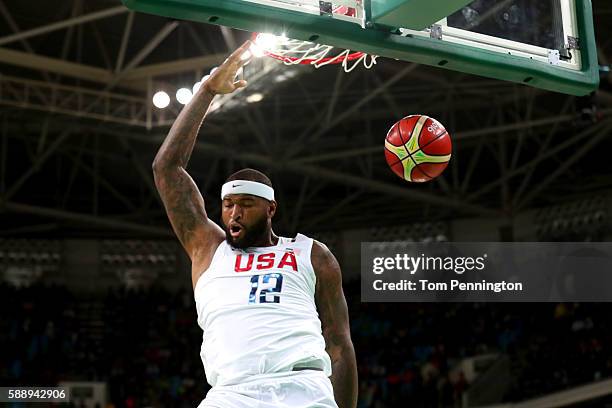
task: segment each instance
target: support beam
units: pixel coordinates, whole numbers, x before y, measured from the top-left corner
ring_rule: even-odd
[[[463,180],[460,186],[460,192],[463,196],[467,191],[470,184],[470,181],[473,174],[479,161],[483,149],[485,144],[485,140],[483,137],[480,141],[475,150],[471,153],[471,157],[467,169],[462,176]]]
[[[45,71],[99,83],[105,83],[111,80],[112,76],[111,72],[103,69],[90,66],[57,59],[4,48],[0,48],[0,63],[8,64],[28,69]]]
[[[471,139],[483,136],[511,132],[524,129],[549,126],[572,121],[577,119],[577,114],[561,115],[527,121],[520,121],[515,123],[503,125],[486,127],[478,129],[457,132],[452,135],[452,140],[454,141]],[[304,164],[345,158],[371,154],[380,154],[382,147],[379,145],[346,150],[336,151],[324,154],[320,154],[294,159],[294,162]],[[603,115],[612,114],[612,109],[606,109],[599,112]]]
[[[194,150],[203,154],[208,154],[265,166],[278,171],[287,171],[297,174],[310,176],[316,179],[331,181],[346,186],[353,186],[367,190],[387,194],[411,201],[420,201],[455,209],[468,213],[492,216],[497,216],[499,212],[474,204],[468,204],[456,199],[447,197],[443,195],[424,192],[395,185],[322,168],[290,161],[283,161],[255,153],[242,153],[229,147],[199,141],[194,146]],[[127,133],[116,133],[112,134],[152,144],[159,145],[163,142],[165,135],[155,136],[151,134],[146,135]],[[99,131],[106,132],[102,127]]]
[[[52,153],[56,151],[59,146],[71,135],[73,129],[67,129],[53,142],[45,152],[45,153],[38,157],[35,162],[31,165],[30,169],[26,172],[11,186],[3,197],[4,200],[9,200],[34,173],[38,172],[43,163],[50,157]]]
[[[419,64],[412,63],[407,66],[373,90],[365,97],[360,99],[357,103],[353,104],[350,108],[335,116],[335,118],[326,125],[317,131],[312,137],[315,138],[319,135],[323,134],[337,124],[341,122],[381,93],[385,92],[388,88],[400,80],[413,71],[418,68]]]
[[[405,115],[393,96],[389,91],[387,87],[382,93],[382,97],[387,103],[395,118],[398,120]],[[376,71],[372,72],[372,77],[377,86],[383,86],[383,81],[379,77]]]
[[[189,58],[182,59],[168,62],[146,65],[133,69],[125,75],[120,83],[123,85],[127,81],[142,80],[148,77],[162,76],[199,70],[221,64],[227,56],[226,54],[211,54],[206,56]]]
[[[313,218],[310,218],[307,223],[303,228],[304,230],[308,231],[315,227],[322,222],[335,215],[339,211],[351,203],[361,195],[364,192],[360,189],[344,198],[339,202],[335,203],[329,210]]]
[[[112,81],[114,75],[111,71],[96,67],[29,53],[0,47],[0,63],[6,64],[38,71],[49,72],[93,82],[106,84]],[[169,62],[152,64],[134,68],[125,74],[119,81],[119,86],[144,92],[146,88],[146,78],[193,71],[207,67],[218,65],[224,61],[226,54],[213,54],[208,56],[189,58]]]
[[[603,139],[609,135],[612,128],[612,124],[609,123],[607,126],[603,127],[598,133],[591,137],[565,161],[552,173],[533,188],[521,201],[517,206],[517,210],[521,210],[523,208],[532,200],[545,188],[560,176],[564,174],[575,162],[579,160],[593,148]]]
[[[19,33],[22,31],[14,20],[11,14],[5,4],[3,0],[0,0],[0,12],[3,16],[11,30],[15,33]],[[21,39],[20,41],[24,48],[30,53],[34,53],[34,51],[27,40]]]
[[[516,207],[523,195],[524,190],[529,186],[532,177],[536,170],[537,166],[532,166],[529,170],[524,176],[519,187],[515,190],[513,200],[512,206]],[[538,150],[537,155],[538,156],[545,152],[562,122],[559,122],[552,125],[548,134],[541,144]],[[574,98],[569,97],[566,100],[561,110],[560,114],[564,114],[570,107],[574,103]],[[512,169],[516,168],[515,164]]]
[[[107,181],[106,179],[99,175],[97,177],[99,183],[101,187],[105,188],[108,193],[109,193],[124,205],[129,212],[135,212],[139,209],[125,196],[116,189],[111,182]],[[81,162],[79,162],[77,158],[70,154],[65,154],[65,157],[69,158],[79,169],[87,173],[92,179],[96,178],[95,169],[88,166]],[[94,155],[97,157],[100,155],[96,154]]]
[[[454,198],[451,198],[442,194],[434,194],[378,181],[322,168],[306,165],[302,165],[289,163],[284,166],[289,171],[335,182],[344,185],[349,185],[363,188],[367,190],[386,194],[408,200],[425,202],[444,207],[452,208],[466,213],[490,216],[499,216],[498,212],[478,205],[468,204]]]
[[[0,0],[0,12],[4,17],[12,31],[16,33],[22,32],[17,24],[14,20],[11,14],[2,0]],[[23,39],[21,42],[26,51],[32,54],[36,53],[27,40]],[[47,102],[47,97],[38,90],[36,91],[41,99]],[[47,72],[43,72],[42,75],[46,81],[50,81],[50,78]]]
[[[64,40],[62,45],[62,49],[60,59],[66,60],[71,48],[72,41],[74,34],[74,26],[70,26],[66,31],[64,35]],[[81,0],[73,0],[73,5],[70,17],[74,18],[80,14],[82,10],[82,4]],[[56,79],[56,81],[59,80],[59,75]]]
[[[333,90],[327,107],[324,122],[325,124],[329,124],[331,122],[336,103],[340,95],[340,88],[342,84],[343,79],[345,76],[344,70],[339,70],[336,74],[336,78],[334,82]]]
[[[423,201],[442,206],[461,210],[465,212],[489,215],[497,215],[496,211],[476,205],[467,205],[459,200],[449,199],[443,195],[416,191],[388,183],[371,180],[365,180],[361,177],[353,176],[349,174],[291,162],[287,163],[260,154],[237,151],[229,147],[198,141],[195,146],[195,151],[201,154],[243,161],[249,163],[262,165],[280,171],[288,171],[296,174],[307,175],[317,178],[323,181],[328,181],[360,188],[370,191],[380,192],[412,201]],[[159,146],[165,138],[165,134],[156,133],[147,134],[127,132],[111,128],[96,126],[94,131],[111,136],[121,136],[125,138]]]
[[[388,88],[416,69],[420,65],[413,63],[408,65],[403,69],[387,80],[378,87],[370,92],[363,98],[362,98],[356,103],[352,105],[341,113],[337,115],[330,122],[326,123],[310,136],[310,140],[315,140],[324,134],[339,123],[343,121],[366,104]],[[295,148],[290,150],[286,156],[288,158],[294,156],[301,151],[301,144],[296,144]]]
[[[22,103],[6,101],[0,99],[0,105],[7,106],[19,109],[28,109],[57,114],[61,114],[74,117],[91,119],[103,122],[107,122],[130,126],[137,126],[145,128],[146,124],[144,120],[130,119],[117,118],[107,115],[92,113],[81,112],[70,109],[54,108],[50,109],[49,107],[42,104],[28,103]]]
[[[108,91],[115,87],[127,73],[138,65],[180,24],[176,21],[167,24],[152,38],[149,41],[130,61],[124,68],[123,70],[112,77],[111,81],[108,82],[104,88],[104,91]],[[91,103],[87,105],[83,111],[87,113],[93,109],[97,105],[101,102],[102,97],[99,97]]]
[[[40,135],[37,146],[36,153],[38,155],[42,154],[43,150],[45,146],[49,128],[49,116],[47,116],[42,123]]]
[[[106,45],[103,37],[95,22],[90,24],[90,25],[96,42],[100,51],[100,54],[104,62],[106,69],[111,70],[113,68],[109,51]],[[80,58],[79,61],[80,63]]]
[[[53,114],[63,114],[75,117],[89,118],[101,121],[130,125],[145,126],[145,115],[141,113],[150,101],[144,97],[135,97],[117,93],[103,92],[86,87],[64,85],[8,76],[1,76],[0,81],[0,105],[12,106],[22,110],[27,109],[39,110]],[[80,102],[88,102],[100,98],[100,108],[93,112],[86,112]],[[46,103],[30,91],[37,90],[48,95],[52,94],[54,97],[51,102]],[[156,124],[163,117],[163,113],[159,111],[154,111],[153,118]],[[117,108],[111,111],[111,107]]]
[[[69,19],[36,28],[0,38],[0,45],[4,45],[13,42],[18,41],[35,36],[44,34],[83,23],[89,22],[104,18],[110,17],[128,12],[128,9],[123,6],[119,6],[107,9]]]
[[[134,17],[134,12],[130,11],[126,20],[126,25],[125,25],[120,47],[116,61],[115,72],[120,72],[122,69],[126,50],[130,35]]]
[[[121,78],[131,70],[137,66],[162,42],[177,28],[180,22],[174,21],[169,23],[168,23],[158,32],[149,41],[126,65],[124,69],[121,70],[121,72],[114,76],[112,81],[107,85],[110,87],[119,82]]]
[[[161,205],[161,201],[150,170],[150,166],[143,167],[142,163],[138,159],[136,152],[131,146],[129,142],[124,138],[117,136],[117,139],[123,148],[128,151],[129,155],[129,159],[134,168],[141,178],[147,187],[149,191],[157,200]]]
[[[2,75],[0,78],[0,83],[7,82],[21,86],[31,88],[37,88],[35,87],[45,88],[45,92],[64,92],[70,95],[82,93],[91,97],[98,96],[107,97],[118,103],[143,103],[143,98],[119,93],[110,93],[86,87],[60,84],[61,83],[49,83],[42,81],[25,78],[6,75]]]
[[[505,177],[501,177],[495,181],[492,182],[479,189],[479,190],[467,197],[467,201],[473,201],[479,197],[490,191],[500,184],[511,178],[528,170],[542,161],[554,155],[560,151],[580,141],[589,137],[594,133],[598,132],[605,125],[601,123],[584,130],[578,134],[568,139],[543,153],[524,165],[506,173]]]
[[[122,231],[126,231],[170,237],[174,235],[171,230],[165,228],[153,227],[130,222],[122,220],[117,220],[104,216],[97,216],[48,208],[13,202],[4,202],[0,201],[0,207],[10,212],[35,215],[61,220],[85,224],[90,227],[92,226],[113,229]]]

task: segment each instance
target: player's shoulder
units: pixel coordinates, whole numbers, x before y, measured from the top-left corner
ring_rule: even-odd
[[[313,238],[313,241],[311,255],[311,261],[315,271],[319,271],[322,269],[334,268],[338,266],[338,262],[332,252],[326,244]]]
[[[313,240],[313,254],[316,250],[317,253],[325,255],[326,254],[331,254],[331,252],[326,244],[318,240],[314,239]]]
[[[325,243],[314,239],[311,254],[311,262],[316,278],[316,288],[315,293],[323,293],[326,287],[332,287],[342,280],[341,276],[342,274],[340,266],[332,252]],[[322,287],[321,285],[322,281],[326,284]]]
[[[297,233],[293,238],[289,238],[289,241],[292,243],[309,243],[313,241],[314,241],[313,238],[301,233]]]
[[[303,244],[311,246],[311,257],[325,255],[329,250],[327,246],[324,243],[306,235],[301,233],[296,233],[295,237],[291,238],[291,242],[297,244]]]
[[[311,245],[310,252],[310,257],[312,266],[316,273],[330,269],[339,268],[338,262],[329,247],[323,242],[299,233],[292,239],[292,242],[298,243],[303,243],[307,245]]]

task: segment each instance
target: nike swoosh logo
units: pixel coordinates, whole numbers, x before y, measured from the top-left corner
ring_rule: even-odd
[[[236,184],[232,184],[232,188],[237,187],[242,185]]]

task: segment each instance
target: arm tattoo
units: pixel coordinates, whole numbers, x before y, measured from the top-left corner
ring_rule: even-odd
[[[187,172],[182,168],[178,168],[172,173],[160,176],[156,176],[156,183],[164,204],[165,208],[174,230],[183,245],[188,246],[191,239],[198,226],[206,219],[206,213],[204,207],[204,202],[197,187]]]
[[[203,198],[191,176],[185,171],[194,147],[199,129],[214,95],[210,94],[205,90],[200,90],[194,97],[190,104],[186,105],[179,115],[169,132],[158,152],[153,163],[154,176],[156,185],[174,230],[184,247],[188,248],[195,232],[206,220],[206,215]]]

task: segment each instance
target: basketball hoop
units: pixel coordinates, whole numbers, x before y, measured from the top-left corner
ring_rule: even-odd
[[[287,65],[311,65],[317,68],[327,65],[337,65],[341,64],[345,72],[350,72],[361,64],[367,69],[372,68],[376,63],[377,56],[347,49],[336,52],[333,46],[287,38],[285,35],[277,36],[270,34],[254,33],[252,39],[254,46],[252,50],[253,54],[262,56],[263,55],[276,59]],[[330,10],[321,10],[336,18],[350,20],[358,19],[363,16],[361,0],[356,0],[354,6],[340,5]],[[310,40],[315,41],[316,37]],[[320,7],[323,2],[319,2]]]
[[[336,64],[341,64],[345,72],[350,72],[355,69],[358,65],[362,65],[367,69],[372,68],[376,63],[377,56],[367,54],[363,52],[357,52],[346,49],[335,55],[331,55],[334,49],[333,46],[326,45],[305,41],[291,39],[284,36],[277,36],[270,34],[258,33],[254,33],[252,39],[254,46],[251,50],[255,56],[259,56],[264,55],[278,60],[287,65],[311,65],[317,68],[327,65]]]

